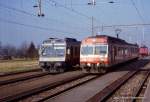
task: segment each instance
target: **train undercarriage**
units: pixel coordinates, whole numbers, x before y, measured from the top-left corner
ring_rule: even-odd
[[[40,67],[41,67],[43,71],[47,71],[51,73],[61,73],[67,71],[69,69],[66,63],[62,62],[40,62]]]
[[[87,64],[81,64],[81,69],[82,67],[83,72],[88,73],[106,73],[108,68],[108,65],[101,64],[97,65],[98,64],[89,64],[91,65]]]

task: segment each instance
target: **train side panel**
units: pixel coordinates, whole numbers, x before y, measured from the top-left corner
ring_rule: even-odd
[[[128,61],[134,59],[138,58],[138,46],[135,44],[130,44],[126,42],[123,40],[104,35],[100,36],[100,35],[98,36],[90,37],[83,40],[81,45],[81,49],[80,62],[82,68],[84,72],[93,73],[105,73],[109,67],[113,66],[114,65]],[[106,46],[107,44],[107,49],[105,50],[105,54],[103,53],[95,53],[96,49],[96,46],[100,46],[102,47]],[[85,50],[83,54],[82,51],[84,48],[85,45],[88,49],[87,48],[87,52]],[[86,53],[89,51],[94,51],[87,54]],[[101,52],[101,48],[99,51]]]
[[[71,38],[60,39],[58,38],[51,38],[49,39],[44,41],[40,49],[39,58],[39,63],[42,69],[46,71],[48,71],[52,73],[58,73],[63,72],[72,68],[72,66],[77,65],[75,64],[79,64],[79,60],[80,56],[79,52],[80,48],[80,42],[75,39]]]
[[[139,53],[141,57],[148,56],[149,54],[148,55],[149,52],[147,47],[145,46],[143,46],[139,48]]]

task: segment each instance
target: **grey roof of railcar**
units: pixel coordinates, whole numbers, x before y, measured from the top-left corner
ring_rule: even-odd
[[[61,42],[59,43],[64,42],[80,42],[78,41],[74,38],[63,38],[65,39],[57,38],[49,38],[45,40],[44,39],[43,43],[50,43],[54,41],[57,42]]]
[[[101,37],[99,38],[104,37],[106,37],[107,38],[109,43],[116,43],[130,45],[137,46],[137,44],[133,44],[129,43],[122,39],[110,36],[106,35],[98,35],[94,36],[91,36],[87,38],[92,38]]]

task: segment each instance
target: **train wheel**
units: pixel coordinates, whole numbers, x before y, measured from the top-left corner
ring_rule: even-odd
[[[42,66],[42,71],[45,72],[50,71],[46,68],[43,68]]]
[[[82,70],[84,73],[90,73],[90,68],[88,67],[83,67]]]
[[[105,68],[98,68],[98,72],[100,73],[104,73],[103,74],[107,72],[107,69]]]
[[[61,68],[59,68],[59,72],[61,73],[65,72],[65,69]]]

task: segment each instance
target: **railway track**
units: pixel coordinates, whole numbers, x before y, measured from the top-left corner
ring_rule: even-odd
[[[25,81],[21,82],[18,84],[10,85],[6,85],[0,86],[0,102],[9,101],[33,101],[35,102],[46,101],[54,97],[56,97],[64,93],[77,88],[77,86],[84,86],[86,82],[87,83],[87,85],[89,81],[91,83],[93,79],[98,80],[96,79],[104,80],[106,78],[107,74],[103,75],[101,76],[105,77],[104,79],[102,78],[98,75],[93,75],[83,74],[83,73],[79,71],[75,71],[73,72],[68,72],[61,74],[53,76],[46,75],[48,76],[45,77],[45,75],[42,79],[41,77],[36,79],[37,80]],[[129,78],[138,72],[138,71],[135,67],[140,67],[145,66],[143,65],[147,63],[144,61],[137,61],[139,62],[134,62],[134,64],[131,64],[126,68],[122,70],[120,69],[115,72],[113,72],[115,76],[117,72],[119,76],[122,76],[122,74],[120,73],[128,72],[128,73],[129,74],[123,75],[127,77],[125,78],[120,77],[120,81],[117,81],[117,79],[111,80],[114,84],[113,90],[116,90],[117,88],[121,86],[122,85],[115,84],[118,83],[124,83],[126,82],[122,80],[126,80],[131,79]],[[109,91],[111,90],[108,90],[110,85],[106,85],[109,87],[105,88],[106,86],[103,89],[103,96],[106,96],[106,97],[110,96]],[[94,101],[92,102],[96,102],[95,99],[98,99],[99,101],[99,95],[96,94],[94,97],[88,98],[89,100],[87,101],[92,101],[94,98]],[[110,71],[109,75],[110,73],[109,80],[111,76],[112,76]],[[133,69],[129,71],[129,73],[128,70],[128,69]],[[107,80],[106,83],[108,84]],[[100,94],[100,93],[101,92],[97,93]],[[108,91],[105,90],[107,89]],[[105,97],[104,100],[106,99]],[[111,91],[113,92],[115,91]],[[116,86],[116,89],[115,88]],[[14,92],[16,93],[13,93]],[[104,94],[105,92],[105,95]]]
[[[16,73],[18,74],[9,75],[1,77],[0,78],[0,86],[3,85],[4,85],[17,82],[26,80],[30,79],[44,76],[50,74],[48,72],[36,71],[29,71],[31,72],[18,73],[20,74]]]
[[[89,83],[81,85],[82,86],[76,87],[72,89],[56,95],[57,96],[50,97],[46,100],[43,101],[50,102],[67,102],[71,101],[76,102],[83,102],[87,101],[88,102],[100,102],[107,101],[110,97],[117,89],[123,85],[135,75],[139,72],[143,71],[144,70],[139,68],[143,67],[146,63],[147,65],[148,61],[141,61],[143,60],[133,63],[135,64],[130,64],[130,65],[123,69],[120,69],[113,72],[111,72],[102,76],[101,77],[94,80],[95,81],[90,81]],[[111,100],[110,102],[112,102]]]
[[[70,74],[63,73],[65,74],[55,75],[55,77],[46,77],[42,79],[40,79],[27,83],[22,83],[18,85],[12,85],[12,88],[11,86],[5,87],[7,86],[0,87],[0,97],[1,95],[0,99],[0,102],[13,101],[18,100],[18,99],[32,95],[36,93],[38,93],[45,90],[53,88],[59,85],[61,85],[68,82],[75,80],[87,75],[88,74],[84,74],[80,72],[76,73],[78,72],[67,72]],[[15,93],[12,92],[14,91]]]
[[[33,69],[24,71],[18,71],[8,72],[4,72],[0,73],[0,78],[6,76],[14,75],[26,73],[31,72],[42,71],[42,69],[38,68],[37,69]]]
[[[48,99],[56,96],[64,92],[72,89],[78,86],[88,83],[88,82],[100,77],[102,75],[91,75],[87,74],[86,76],[82,76],[82,77],[71,80],[68,80],[67,82],[56,85],[48,90],[42,92],[38,94],[36,94],[27,98],[26,98],[22,100],[19,100],[22,102],[26,102],[28,101],[33,102],[31,101],[36,102],[42,102]]]
[[[29,79],[36,78],[44,76],[51,74],[52,75],[61,74],[63,73],[56,73],[44,72],[43,73],[41,69],[35,69],[33,70],[25,71],[17,72],[13,73],[15,72],[9,74],[5,74],[1,76],[0,77],[0,86],[3,85],[9,84],[21,81],[24,81]],[[79,69],[74,69],[76,70],[72,70],[72,71],[76,71]]]
[[[87,102],[101,102],[105,101],[107,102],[118,101],[116,102],[120,101],[135,102],[135,101],[140,99],[141,100],[144,98],[142,97],[138,97],[142,89],[144,84],[148,78],[150,73],[150,70],[146,71],[136,70],[138,71],[133,71],[128,73],[111,84],[95,95],[88,100]],[[140,77],[138,81],[137,82],[138,84],[135,83],[135,80],[137,80],[137,78],[140,74],[141,79]],[[132,87],[130,84],[136,84],[136,85]],[[129,91],[131,92],[128,92]]]
[[[71,90],[71,89],[84,84],[87,83],[88,83],[88,82],[100,77],[102,75],[98,76],[100,75],[87,75],[89,76],[84,76],[79,79],[78,78],[76,79],[70,80],[65,83],[59,84],[55,86],[50,89],[47,90],[34,95],[29,97],[22,100],[21,101],[21,102],[26,101],[24,102],[30,101],[30,102],[32,101],[37,102],[41,102],[53,97],[54,97],[66,91]],[[132,66],[131,64],[130,66]]]
[[[144,96],[139,96],[142,95],[143,92],[145,92],[146,87],[145,87],[147,84],[146,83],[148,83],[148,79],[150,75],[150,71],[149,71],[145,73],[144,77],[137,91],[135,91],[135,95],[134,95],[135,99],[132,100],[132,102],[138,101],[138,97],[141,98],[140,100],[142,99],[142,101]],[[137,99],[136,98],[137,97]],[[142,97],[142,98],[141,97]]]

